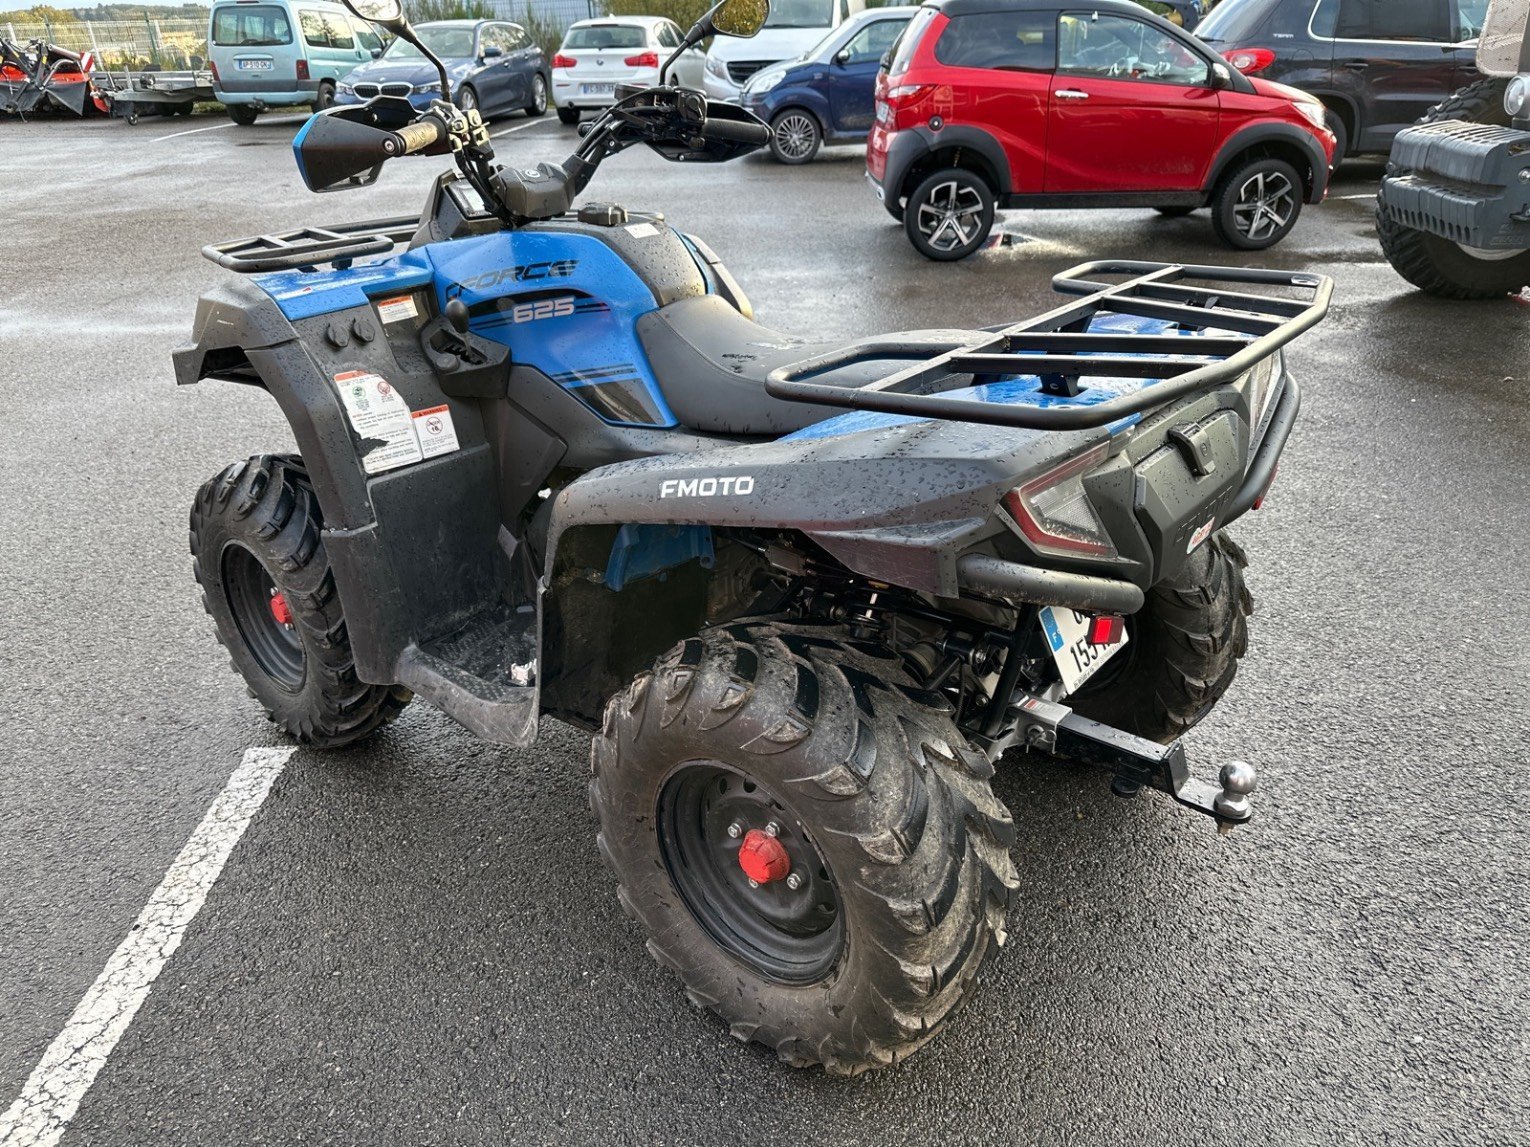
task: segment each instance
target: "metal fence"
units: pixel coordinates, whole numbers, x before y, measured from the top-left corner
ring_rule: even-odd
[[[18,43],[37,38],[80,52],[87,51],[94,53],[100,66],[112,68],[137,68],[152,64],[168,69],[188,69],[199,66],[206,53],[207,21],[203,19],[145,19],[140,20],[43,23],[0,23],[0,34]]]

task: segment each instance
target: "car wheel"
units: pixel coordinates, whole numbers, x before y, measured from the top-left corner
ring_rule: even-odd
[[[568,126],[573,126],[579,123],[581,115],[580,109],[574,108],[565,108],[561,107],[557,109],[557,117],[561,123]]]
[[[546,79],[539,73],[534,75],[532,85],[532,98],[530,103],[523,109],[528,117],[532,118],[544,116],[548,107],[548,91]]]
[[[969,256],[985,243],[993,226],[995,210],[995,195],[985,180],[970,170],[952,168],[933,173],[920,183],[908,198],[904,215],[904,228],[915,249],[928,258],[939,261],[955,261]]]
[[[229,117],[236,125],[247,126],[254,124],[258,116],[256,109],[249,105],[232,104],[226,106]]]
[[[1334,154],[1333,166],[1335,170],[1347,155],[1349,148],[1349,133],[1348,128],[1342,116],[1330,107],[1326,113],[1325,117],[1328,128],[1336,138],[1336,146]]]
[[[454,101],[458,108],[465,113],[479,108],[479,103],[476,91],[471,85],[461,87],[455,94]],[[486,116],[482,118],[487,120]]]
[[[810,113],[802,109],[792,108],[779,113],[771,122],[770,150],[775,158],[783,164],[796,165],[807,163],[814,158],[822,142],[822,133],[816,118]]]
[[[316,97],[311,104],[312,111],[316,113],[335,105],[336,88],[333,82],[326,80],[321,82],[317,90]]]
[[[1302,182],[1294,167],[1282,160],[1269,157],[1254,157],[1236,166],[1223,180],[1214,198],[1213,225],[1219,238],[1232,247],[1244,250],[1263,250],[1275,245],[1291,231],[1301,211],[1303,191]]]

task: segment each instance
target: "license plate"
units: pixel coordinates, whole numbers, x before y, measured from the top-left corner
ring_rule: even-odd
[[[272,68],[272,62],[268,60],[236,60],[237,70],[252,71],[270,71]]]
[[[614,93],[614,83],[601,83],[597,84],[585,84],[581,85],[581,94],[586,95],[609,95]]]
[[[1091,645],[1088,641],[1089,616],[1072,610],[1058,607],[1045,607],[1039,612],[1043,630],[1066,692],[1071,694],[1094,675],[1105,663],[1125,646],[1129,637],[1124,632],[1120,641],[1112,645]]]

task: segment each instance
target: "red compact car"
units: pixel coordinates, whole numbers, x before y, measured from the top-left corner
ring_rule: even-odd
[[[1210,206],[1216,234],[1233,247],[1255,250],[1271,247],[1291,231],[1303,205],[1325,197],[1335,146],[1321,102],[1295,89],[1240,74],[1195,37],[1127,0],[1102,0],[1086,6],[1055,0],[933,0],[919,8],[877,80],[876,115],[867,150],[868,176],[889,212],[902,221],[914,247],[933,260],[963,259],[987,241],[996,208],[1152,207],[1175,216]]]

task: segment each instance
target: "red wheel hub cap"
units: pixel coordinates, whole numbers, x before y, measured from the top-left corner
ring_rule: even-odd
[[[272,615],[278,624],[285,626],[292,624],[292,615],[290,607],[281,593],[275,593],[270,600],[270,607]]]
[[[748,878],[762,885],[785,878],[791,869],[790,857],[779,840],[759,829],[751,829],[744,836],[738,855],[739,865]]]

